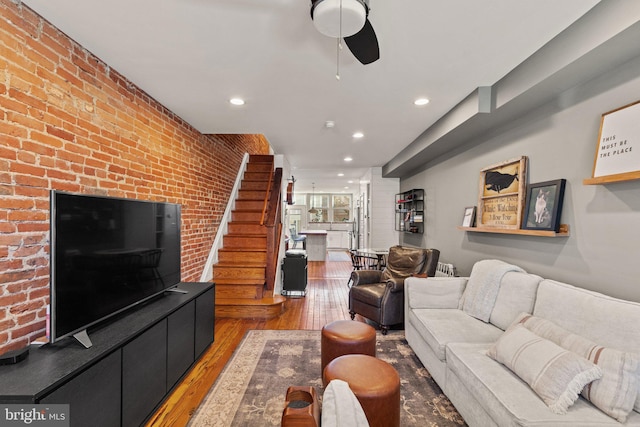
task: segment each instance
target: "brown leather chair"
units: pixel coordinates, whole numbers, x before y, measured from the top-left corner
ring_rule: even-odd
[[[392,325],[404,323],[404,280],[413,275],[426,275],[432,278],[435,274],[440,252],[436,249],[428,249],[398,246],[394,246],[390,248],[386,266],[384,270],[356,270],[351,273],[352,285],[349,294],[349,305],[351,318],[354,320],[356,313],[378,323],[383,334],[386,334]]]

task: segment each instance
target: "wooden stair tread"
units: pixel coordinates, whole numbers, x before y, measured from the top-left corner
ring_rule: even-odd
[[[265,297],[261,299],[254,299],[232,298],[218,298],[214,304],[224,306],[227,305],[233,305],[256,306],[269,306],[283,304],[287,298],[277,295],[272,297]]]
[[[262,248],[242,247],[238,247],[224,248],[224,247],[219,250],[219,252],[234,253],[252,252],[255,253],[267,253],[266,249]]]
[[[246,267],[250,268],[261,267],[266,267],[266,262],[258,260],[259,261],[255,261],[251,259],[245,260],[229,260],[219,261],[215,263],[213,267]]]
[[[218,286],[257,286],[255,285],[262,286],[265,284],[265,279],[242,279],[228,278],[230,279],[222,278],[213,279],[217,287]]]

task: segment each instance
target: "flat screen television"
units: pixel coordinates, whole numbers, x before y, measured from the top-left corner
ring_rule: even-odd
[[[181,207],[177,204],[67,193],[53,190],[50,196],[51,209],[50,220],[51,263],[50,279],[50,342],[54,343],[66,337],[73,336],[86,346],[92,346],[87,333],[88,328],[149,299],[159,295],[178,284],[181,278],[180,237]]]

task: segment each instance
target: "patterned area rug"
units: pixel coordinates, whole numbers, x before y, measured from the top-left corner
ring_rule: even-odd
[[[195,427],[206,426],[280,426],[286,391],[289,386],[313,386],[321,397],[323,391],[320,370],[320,331],[253,330],[249,331],[190,421],[189,426]],[[430,376],[405,340],[403,331],[391,331],[385,336],[378,333],[377,357],[391,364],[399,373],[401,380],[401,426],[462,426],[466,425],[453,406]]]

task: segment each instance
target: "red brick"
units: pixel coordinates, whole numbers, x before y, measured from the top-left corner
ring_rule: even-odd
[[[0,135],[7,136],[13,136],[19,138],[26,138],[28,133],[24,127],[18,126],[14,123],[4,122],[0,122]],[[0,97],[0,107],[2,107],[3,102],[8,102],[2,100],[5,98]]]
[[[0,268],[0,279],[6,296],[27,295],[25,300],[0,305],[0,321],[19,318],[20,325],[13,324],[0,332],[0,353],[43,332],[42,307],[47,298],[49,275],[48,257],[49,206],[48,193],[51,188],[95,194],[114,195],[150,200],[166,200],[183,203],[183,280],[197,280],[207,256],[244,152],[267,154],[269,147],[264,137],[253,135],[202,135],[119,74],[18,2],[0,0],[0,69],[12,76],[12,88],[0,82],[0,210]],[[8,316],[6,306],[21,314]],[[22,200],[32,201],[24,206]]]
[[[5,197],[0,199],[0,208],[12,210],[31,209],[34,207],[34,201],[30,198]]]
[[[46,134],[40,132],[32,131],[30,134],[32,140],[44,143],[46,145],[50,146],[54,148],[60,148],[63,146],[63,142],[59,138]]]
[[[48,193],[49,193],[48,189],[44,188],[31,187],[21,186],[13,186],[15,196],[39,197],[48,197]]]
[[[28,164],[35,164],[37,161],[37,155],[34,153],[26,151],[19,151],[17,160],[20,162]]]
[[[74,134],[73,134],[62,129],[59,129],[49,125],[46,128],[47,133],[49,134],[68,141],[74,141],[75,137]]]
[[[48,187],[48,180],[46,179],[35,177],[28,175],[15,175],[15,184],[20,185],[38,187]]]
[[[23,164],[15,162],[10,166],[10,171],[15,173],[34,176],[39,177],[43,177],[46,172],[43,168],[36,166]]]
[[[27,300],[27,293],[15,293],[15,294],[0,296],[0,307],[11,307],[23,303]]]

